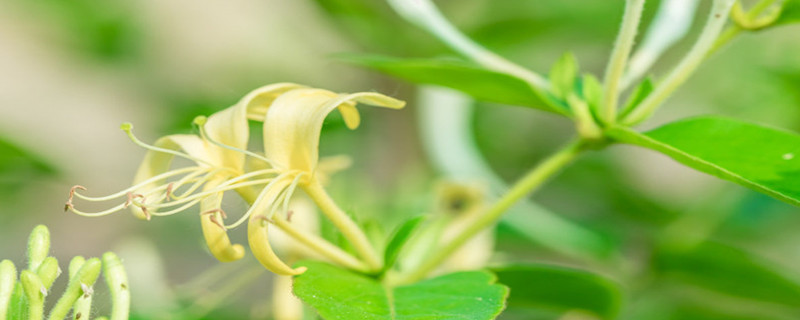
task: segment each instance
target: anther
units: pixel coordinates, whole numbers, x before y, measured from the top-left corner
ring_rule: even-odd
[[[291,222],[291,219],[293,215],[293,211],[292,210],[288,210],[290,211],[287,211],[286,218],[287,222]]]
[[[151,220],[151,215],[146,206],[142,205],[140,207],[142,211],[145,216],[146,220],[149,221]]]
[[[64,210],[65,212],[74,207],[72,202],[77,189],[83,190],[87,190],[87,188],[80,185],[76,185],[72,187],[71,188],[69,194],[68,200],[65,204],[65,208]]]
[[[172,183],[169,183],[166,189],[165,195],[168,200],[172,198],[172,194],[174,186],[174,183],[170,182]]]
[[[209,220],[213,223],[217,225],[224,230],[226,230],[225,226],[217,219],[216,220],[216,216],[212,215],[209,215]]]
[[[276,223],[271,219],[265,216],[261,215],[255,218],[260,221],[263,227],[264,225],[265,227],[265,223],[274,224]]]
[[[220,213],[223,218],[226,219],[227,219],[227,214],[220,208],[216,208],[218,209],[211,209],[200,214],[203,215],[210,215],[218,212],[219,213]]]
[[[128,192],[127,195],[127,199],[124,205],[124,208],[126,208],[130,206],[135,198],[142,198],[144,202],[145,197],[141,194],[135,194],[131,192]]]

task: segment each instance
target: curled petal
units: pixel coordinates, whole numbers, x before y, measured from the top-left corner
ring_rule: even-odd
[[[221,262],[229,262],[241,259],[244,255],[244,249],[242,245],[236,244],[231,244],[225,228],[220,219],[223,214],[220,209],[223,193],[222,192],[205,198],[201,203],[201,222],[204,238],[212,254]],[[208,188],[211,187],[217,183],[211,183]]]
[[[248,240],[253,254],[264,267],[274,273],[280,275],[298,275],[304,273],[307,267],[292,268],[284,263],[274,252],[271,247],[268,240],[268,222],[265,217],[259,215],[250,220],[248,224]]]
[[[206,161],[211,161],[211,157],[205,148],[204,143],[199,137],[192,135],[170,135],[158,139],[153,147],[174,151],[182,151],[194,158]],[[135,185],[166,172],[170,170],[170,166],[175,155],[173,154],[151,149],[146,154],[135,176],[133,184]],[[163,179],[158,181],[154,181],[137,189],[133,194],[143,194],[165,183]],[[138,206],[130,206],[131,209],[135,216],[141,219],[147,219],[147,212]]]
[[[215,113],[209,117],[205,125],[205,129],[210,139],[238,149],[247,149],[249,131],[247,122],[248,118],[262,121],[268,107],[278,96],[290,90],[305,87],[300,85],[291,83],[278,83],[265,86],[252,91],[244,97],[236,104],[226,109]],[[213,150],[217,163],[230,168],[241,169],[244,164],[244,154],[207,143],[208,150]]]
[[[297,170],[313,173],[318,161],[318,149],[320,133],[325,117],[335,109],[339,109],[348,127],[354,130],[360,123],[358,112],[355,108],[355,103],[362,103],[382,107],[397,109],[404,107],[404,102],[378,93],[368,92],[338,95],[330,91],[319,89],[296,89],[285,93],[278,97],[267,111],[264,123],[264,140],[266,156],[282,169]]]
[[[281,275],[297,275],[304,272],[307,268],[303,267],[294,269],[284,263],[274,252],[269,242],[268,230],[269,222],[268,218],[263,215],[269,212],[270,205],[273,205],[281,191],[291,183],[291,179],[280,179],[274,186],[264,190],[260,200],[255,202],[252,209],[260,214],[253,214],[250,218],[248,224],[248,240],[252,253],[264,267],[274,273]]]

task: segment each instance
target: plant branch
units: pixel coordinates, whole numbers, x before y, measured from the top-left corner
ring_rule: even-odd
[[[706,23],[697,42],[684,57],[678,65],[656,89],[638,106],[628,114],[624,116],[622,123],[626,125],[634,125],[650,117],[655,110],[681,85],[687,80],[705,58],[719,35],[727,19],[728,14],[735,0],[715,0]]]
[[[569,144],[559,151],[546,159],[530,171],[521,179],[503,196],[491,207],[469,224],[448,243],[436,251],[436,255],[427,260],[418,268],[405,276],[401,276],[401,282],[414,282],[422,279],[435,269],[468,241],[483,230],[490,227],[499,220],[506,211],[516,203],[527,196],[576,158],[584,149],[584,141],[578,140]]]
[[[724,31],[720,37],[716,41],[712,47],[707,53],[707,57],[710,56],[726,45],[740,34],[744,29],[737,25],[732,25]],[[749,19],[753,19],[762,13],[768,8],[775,3],[776,0],[761,0],[753,6],[747,15]]]
[[[606,123],[614,123],[616,119],[617,106],[618,102],[620,81],[625,70],[634,42],[644,5],[645,0],[627,0],[626,3],[622,24],[617,38],[606,70],[604,82],[604,98],[603,107],[599,118]]]

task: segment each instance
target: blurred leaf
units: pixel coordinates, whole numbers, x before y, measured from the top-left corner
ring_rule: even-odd
[[[613,319],[619,311],[621,302],[621,295],[618,285],[605,278],[592,273],[562,267],[542,265],[518,265],[493,269],[498,278],[498,282],[508,286],[511,292],[508,303],[510,309],[521,308],[560,312],[574,311],[578,310],[591,313],[603,319]]]
[[[549,74],[549,77],[554,95],[562,99],[565,99],[569,93],[573,92],[575,86],[575,82],[579,68],[577,60],[571,52],[567,52],[554,64]]]
[[[5,198],[14,198],[20,190],[24,189],[25,186],[38,179],[55,176],[58,172],[53,165],[49,163],[37,155],[13,143],[0,138],[0,199]]]
[[[328,320],[379,319],[494,319],[503,309],[509,288],[495,283],[495,278],[491,273],[477,271],[454,273],[422,281],[414,284],[395,287],[386,287],[375,279],[320,262],[305,261],[298,264],[309,268],[306,272],[294,278],[294,294],[316,309],[323,318]]]
[[[800,22],[800,0],[785,0],[782,5],[781,13],[779,17],[773,25],[780,25],[796,23]]]
[[[800,205],[800,139],[800,135],[793,133],[730,119],[715,117],[698,117],[671,123],[643,134],[639,133],[627,128],[617,127],[607,130],[609,136],[619,141],[637,145],[661,152],[686,165],[700,171],[743,185],[794,205]]]
[[[734,247],[712,242],[706,242],[688,249],[663,246],[657,250],[654,259],[654,267],[656,271],[694,285],[726,294],[785,305],[795,307],[800,305],[800,284],[789,276],[785,275],[774,266],[764,259],[753,255]]]
[[[69,32],[66,44],[94,57],[107,60],[119,60],[135,56],[141,52],[141,29],[135,20],[131,8],[127,6],[125,2],[93,0],[71,0],[67,1],[49,0],[41,0],[39,1],[24,1],[26,5],[33,5],[32,9],[44,13],[42,20],[56,24],[58,28]]]
[[[531,107],[543,110],[567,115],[568,111],[565,106],[555,106],[551,99],[544,98],[543,94],[522,79],[503,73],[493,71],[471,64],[462,61],[450,59],[402,59],[371,55],[350,55],[340,57],[344,61],[354,64],[364,66],[416,83],[429,84],[443,86],[458,90],[468,94],[479,100],[492,102]]]
[[[347,36],[353,38],[360,44],[370,49],[379,49],[388,52],[400,52],[421,54],[430,52],[429,47],[439,44],[431,37],[425,37],[421,39],[417,36],[425,34],[401,19],[384,1],[364,0],[314,0],[317,4],[338,26],[342,28]]]
[[[581,83],[581,94],[583,98],[589,105],[591,110],[598,110],[602,100],[603,94],[603,90],[602,86],[597,78],[592,74],[586,73],[583,77]]]
[[[393,234],[391,239],[387,245],[384,254],[384,268],[388,270],[393,267],[402,248],[409,238],[417,229],[420,223],[424,220],[425,216],[419,216],[410,219],[404,222]]]
[[[638,105],[653,91],[654,87],[653,80],[649,77],[647,77],[636,87],[628,98],[622,110],[621,114],[624,115],[631,111]]]

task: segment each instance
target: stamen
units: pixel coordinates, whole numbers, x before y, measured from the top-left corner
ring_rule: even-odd
[[[184,211],[200,202],[203,199],[196,199],[182,206],[175,209],[170,210],[161,212],[153,212],[152,215],[157,216],[167,216],[180,212]]]
[[[231,229],[237,227],[243,223],[252,215],[254,210],[259,207],[264,198],[271,188],[273,188],[275,184],[282,180],[293,172],[288,172],[279,175],[272,180],[269,184],[265,186],[259,194],[255,201],[254,200],[249,209],[245,213],[245,214],[232,224],[227,226],[227,229]]]
[[[69,209],[73,207],[73,198],[76,192],[76,189],[86,190],[88,189],[80,185],[76,185],[72,187],[71,188],[69,194],[68,200],[65,204],[65,208],[64,210],[65,212],[69,210]]]
[[[201,215],[208,215],[216,213],[220,213],[223,218],[223,219],[227,219],[227,215],[223,209],[219,208],[215,209],[212,209],[205,212],[201,213]]]
[[[144,198],[144,195],[140,194],[135,194],[131,192],[129,192],[128,191],[127,196],[128,197],[124,205],[124,208],[128,208],[133,202],[135,198]]]
[[[225,229],[226,229],[224,225],[220,222],[218,221],[214,215],[210,215],[209,218],[209,220],[219,226],[220,228]]]
[[[206,140],[217,146],[233,151],[240,152],[244,154],[265,162],[271,166],[276,167],[274,163],[270,160],[265,157],[252,152],[248,150],[242,149],[215,141],[215,140],[210,138],[205,129],[205,124],[207,121],[207,117],[203,116],[199,116],[194,119],[194,122],[198,127],[201,137]]]
[[[204,177],[200,179],[194,179],[200,174],[194,174],[188,175],[181,179],[177,183],[174,187],[174,191],[180,188],[186,183],[193,182],[193,185],[180,195],[172,194],[171,197],[174,200],[178,200],[186,197],[191,194],[195,191],[206,182],[218,174],[222,170],[213,170]]]
[[[274,179],[268,178],[270,179],[265,179],[255,180],[244,182],[236,184],[222,184],[213,189],[197,193],[185,198],[175,201],[163,203],[156,202],[149,207],[156,208],[169,207],[185,203],[217,193],[244,187],[256,185],[267,184]]]
[[[140,207],[143,213],[144,214],[147,221],[150,221],[152,216],[151,215],[147,207],[143,205]]]
[[[205,164],[214,168],[214,164],[210,163],[203,159],[197,158],[185,153],[173,150],[162,148],[147,144],[143,142],[136,138],[132,131],[133,127],[132,123],[123,123],[120,128],[125,131],[129,138],[136,144],[146,149],[153,151],[165,153],[170,154],[188,159],[196,162]]]
[[[174,183],[169,183],[166,190],[165,195],[168,200],[171,198],[174,185]]]
[[[286,194],[284,196],[282,208],[283,213],[284,212],[288,212],[289,210],[288,211],[289,202],[299,182],[301,177],[305,174],[307,173],[303,172],[300,172],[295,178],[291,184],[286,190]]]
[[[91,213],[85,212],[78,210],[72,206],[69,207],[69,211],[82,216],[91,217],[97,217],[106,215],[122,210],[126,208],[124,204],[120,204],[116,206],[103,211]]]
[[[124,196],[129,192],[135,191],[149,184],[174,176],[193,171],[201,173],[211,170],[213,168],[205,168],[197,166],[184,168],[166,172],[148,179],[126,189],[110,195],[101,197],[94,197],[86,196],[76,192],[73,193],[78,198],[89,201],[105,201]]]

